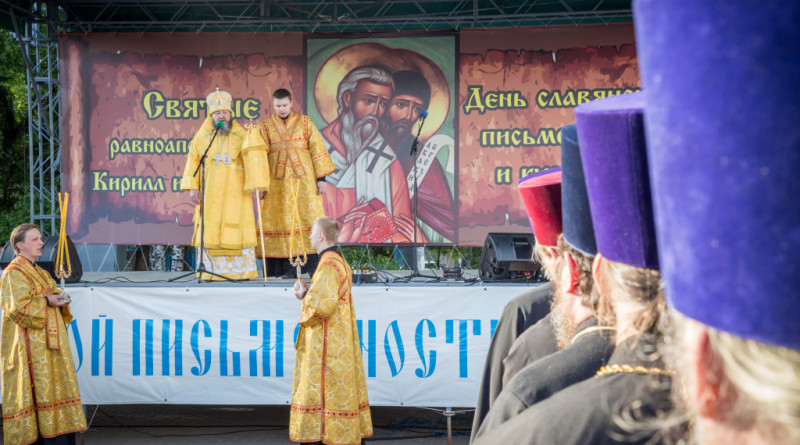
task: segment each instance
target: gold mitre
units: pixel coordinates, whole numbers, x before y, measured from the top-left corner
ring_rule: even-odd
[[[206,100],[208,114],[210,115],[218,111],[224,111],[226,110],[232,113],[232,98],[231,94],[225,91],[220,91],[217,87],[217,90],[209,94]]]

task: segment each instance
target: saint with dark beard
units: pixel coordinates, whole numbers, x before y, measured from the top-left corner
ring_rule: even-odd
[[[381,133],[397,155],[407,177],[413,170],[414,160],[410,152],[414,137],[414,125],[418,120],[422,111],[427,109],[431,99],[431,89],[426,79],[416,71],[404,70],[393,73],[394,91],[386,113],[381,118]],[[443,167],[437,160],[424,173],[418,170],[417,185],[418,192],[417,213],[418,222],[429,240],[436,242],[455,241],[454,222],[454,203]],[[413,198],[413,187],[409,192]],[[421,148],[425,141],[419,141]]]

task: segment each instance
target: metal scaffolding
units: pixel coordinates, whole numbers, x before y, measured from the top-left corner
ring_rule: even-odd
[[[48,16],[48,9],[44,2],[33,3],[29,14],[19,18],[13,9],[10,9],[10,15],[21,49],[27,73],[28,98],[29,166],[30,210],[31,222],[38,224],[43,235],[56,235],[58,218],[57,194],[60,182],[60,153],[61,147],[60,124],[60,95],[58,45],[57,34]],[[55,7],[51,12],[58,11]]]
[[[367,31],[413,29],[456,29],[474,27],[548,25],[559,23],[577,24],[587,22],[631,21],[630,0],[521,0],[510,2],[495,0],[294,0],[287,1],[239,0],[211,2],[204,0],[120,0],[64,0],[54,2],[64,9],[64,18],[61,22],[65,30],[87,32],[105,31],[109,32],[246,31],[289,31],[320,32]]]

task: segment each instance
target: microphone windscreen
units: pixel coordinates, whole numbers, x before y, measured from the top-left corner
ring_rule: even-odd
[[[422,110],[420,113],[420,117],[424,118],[427,117],[428,113],[428,111],[426,110]]]
[[[217,121],[215,125],[215,127],[220,128],[220,129],[224,127],[224,125],[223,121]]]

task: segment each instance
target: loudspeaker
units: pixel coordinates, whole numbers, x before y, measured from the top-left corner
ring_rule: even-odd
[[[541,278],[541,265],[531,259],[535,240],[533,234],[489,233],[482,247],[479,269],[481,277],[484,281]]]
[[[58,242],[58,236],[53,236],[49,237],[43,237],[44,244],[42,250],[42,254],[35,263],[48,272],[58,282],[60,282],[55,273],[55,265]],[[71,239],[67,236],[67,249],[70,261],[72,272],[70,276],[65,279],[65,283],[74,283],[79,282],[82,276],[82,266],[75,247]],[[15,253],[12,246],[7,242],[0,256],[0,268],[5,269],[8,265],[15,257]]]

